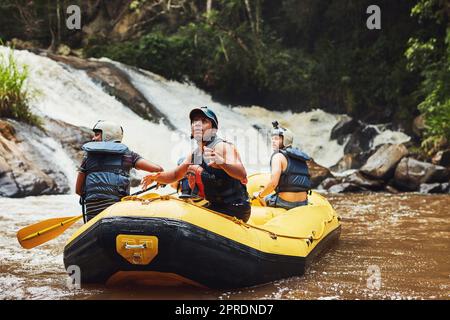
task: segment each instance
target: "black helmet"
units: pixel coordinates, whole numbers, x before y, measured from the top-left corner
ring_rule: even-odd
[[[212,124],[213,128],[218,128],[218,121],[217,117],[213,111],[207,107],[205,106],[206,107],[196,108],[191,110],[189,116],[191,123],[193,118],[196,114],[201,114],[205,116],[212,121]]]

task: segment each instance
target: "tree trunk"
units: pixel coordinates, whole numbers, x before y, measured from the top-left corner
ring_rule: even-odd
[[[56,48],[57,46],[57,49],[61,42],[61,11],[60,0],[57,0],[56,3],[56,8],[57,26],[57,39]]]
[[[250,0],[244,0],[246,8],[250,23],[251,29],[254,35],[255,33],[256,35],[255,25],[253,20],[253,16],[251,7],[249,1]]]
[[[261,29],[260,31],[261,25],[261,0],[256,0],[256,2],[255,7],[256,5],[255,14],[255,25],[256,23],[255,30],[256,32],[259,36]]]

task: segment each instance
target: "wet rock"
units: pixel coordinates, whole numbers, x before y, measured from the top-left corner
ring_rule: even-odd
[[[19,196],[21,191],[20,190],[15,182],[11,171],[7,172],[4,172],[0,174],[0,196],[5,197],[14,197]]]
[[[344,148],[344,154],[360,154],[367,151],[371,149],[373,138],[379,133],[374,127],[370,126],[364,126],[366,127],[361,127],[351,134],[350,138]]]
[[[20,50],[32,50],[40,46],[40,44],[36,41],[27,41],[16,38],[12,38],[11,40],[6,42],[6,46],[14,48]]]
[[[331,131],[330,138],[331,140],[335,140],[337,139],[342,142],[342,137],[344,137],[352,133],[358,129],[360,129],[361,125],[358,121],[353,119],[353,118],[346,116],[338,122],[332,129]]]
[[[44,125],[47,133],[56,140],[60,142],[63,148],[76,163],[81,163],[84,153],[80,147],[85,143],[91,141],[92,137],[92,129],[85,127],[80,127],[69,124],[63,121],[53,119],[46,117]]]
[[[340,183],[341,181],[338,179],[331,177],[329,178],[327,178],[321,182],[321,183],[318,187],[318,189],[322,189],[327,190],[333,186]]]
[[[15,130],[13,126],[9,123],[6,121],[4,121],[0,120],[0,135],[4,137],[5,139],[16,142],[17,140],[15,136]]]
[[[332,176],[332,175],[329,169],[318,164],[312,160],[307,162],[311,181],[312,183],[312,188],[316,188],[321,182],[327,178]]]
[[[359,186],[365,189],[371,190],[375,190],[374,191],[383,189],[384,185],[384,181],[383,180],[371,179],[365,176],[360,172],[356,172],[344,178],[343,181],[344,183],[348,183]]]
[[[330,188],[329,187],[328,192],[332,193],[336,193],[355,192],[368,191],[368,190],[358,185],[352,183],[346,182],[344,183],[342,183],[334,185]]]
[[[423,135],[423,133],[426,127],[425,126],[425,120],[423,115],[419,115],[413,120],[412,129],[413,133],[418,137],[422,137]]]
[[[369,158],[365,164],[361,169],[361,172],[368,176],[378,179],[382,179],[386,180],[390,178],[393,174],[396,166],[402,158],[408,155],[408,151],[406,147],[402,144],[395,145],[391,145],[387,144],[382,146]]]
[[[359,168],[360,164],[358,160],[356,155],[349,154],[345,154],[338,163],[331,167],[330,168],[331,171],[336,172],[342,172],[347,170]]]
[[[56,52],[58,55],[66,56],[70,55],[72,50],[71,49],[70,47],[64,44],[60,44],[57,49]]]
[[[446,149],[448,150],[442,150],[436,153],[434,157],[432,158],[432,162],[433,164],[447,167],[450,167],[450,149]]]
[[[87,60],[72,56],[62,56],[56,55],[46,52],[45,55],[54,60],[70,66],[76,69],[83,70],[95,81],[101,84],[104,89],[111,95],[115,97],[126,106],[145,119],[158,123],[162,121],[172,130],[176,129],[174,125],[154,106],[144,97],[142,93],[135,88],[131,82],[127,74],[111,63],[103,61],[99,61]]]
[[[366,162],[371,155],[375,153],[377,149],[371,149],[371,150],[357,154],[345,154],[338,163],[331,167],[330,168],[331,171],[336,172],[342,172],[353,169],[358,169],[362,167]]]
[[[0,180],[1,184],[0,189],[0,196],[16,197],[20,197],[32,195],[51,194],[51,190],[55,189],[55,184],[52,178],[47,175],[34,164],[26,158],[26,157],[17,147],[5,145],[5,141],[3,137],[0,137],[0,158],[3,163],[8,163],[10,170],[2,173]]]
[[[390,185],[386,185],[385,187],[385,191],[386,191],[392,194],[397,194],[401,192],[394,187]]]
[[[394,178],[396,186],[397,186],[404,190],[414,191],[418,190],[421,184],[440,182],[448,182],[449,176],[449,170],[444,167],[434,165],[430,163],[422,162],[408,157],[401,160],[396,169]]]
[[[422,183],[421,185],[420,183],[419,192],[422,193],[426,194],[433,193],[443,193],[447,192],[448,184],[449,183]]]
[[[47,194],[59,194],[69,192],[68,181],[62,172],[56,169],[58,167],[51,159],[47,159],[42,153],[42,141],[48,138],[42,130],[16,121],[8,120],[6,121],[0,120],[0,126],[11,129],[6,131],[2,130],[0,134],[0,196],[19,197]],[[10,135],[13,131],[14,135]]]
[[[447,183],[442,183],[441,185],[443,193],[450,193],[450,182],[445,182]]]

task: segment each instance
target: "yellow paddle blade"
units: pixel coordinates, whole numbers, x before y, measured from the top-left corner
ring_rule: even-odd
[[[262,201],[256,198],[251,198],[251,206],[256,206],[260,207],[263,206],[261,202]]]
[[[69,217],[65,217],[48,219],[32,225],[26,227],[19,230],[17,234],[17,238],[21,246],[26,249],[30,249],[55,238],[62,233],[78,220],[83,217],[81,216]]]

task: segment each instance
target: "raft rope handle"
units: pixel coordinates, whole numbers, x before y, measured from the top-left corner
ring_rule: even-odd
[[[147,247],[146,243],[141,244],[137,245],[128,244],[127,241],[124,246],[125,249],[146,249]]]
[[[325,230],[325,226],[335,218],[334,214],[328,221],[323,221],[322,229],[319,237],[314,237],[316,232],[312,231],[310,236],[306,237],[302,237],[285,235],[275,233],[271,231],[248,224],[241,220],[235,217],[220,213],[198,205],[192,202],[190,202],[171,196],[176,193],[171,193],[173,194],[163,195],[159,197],[151,199],[143,199],[135,196],[131,196],[123,200],[140,201],[144,204],[149,204],[156,200],[168,200],[172,199],[186,203],[187,202],[192,205],[199,208],[208,210],[210,212],[225,218],[241,226],[258,230],[267,233],[272,239],[276,240],[278,237],[296,240],[305,240],[310,243],[315,240],[319,240],[322,236]]]

